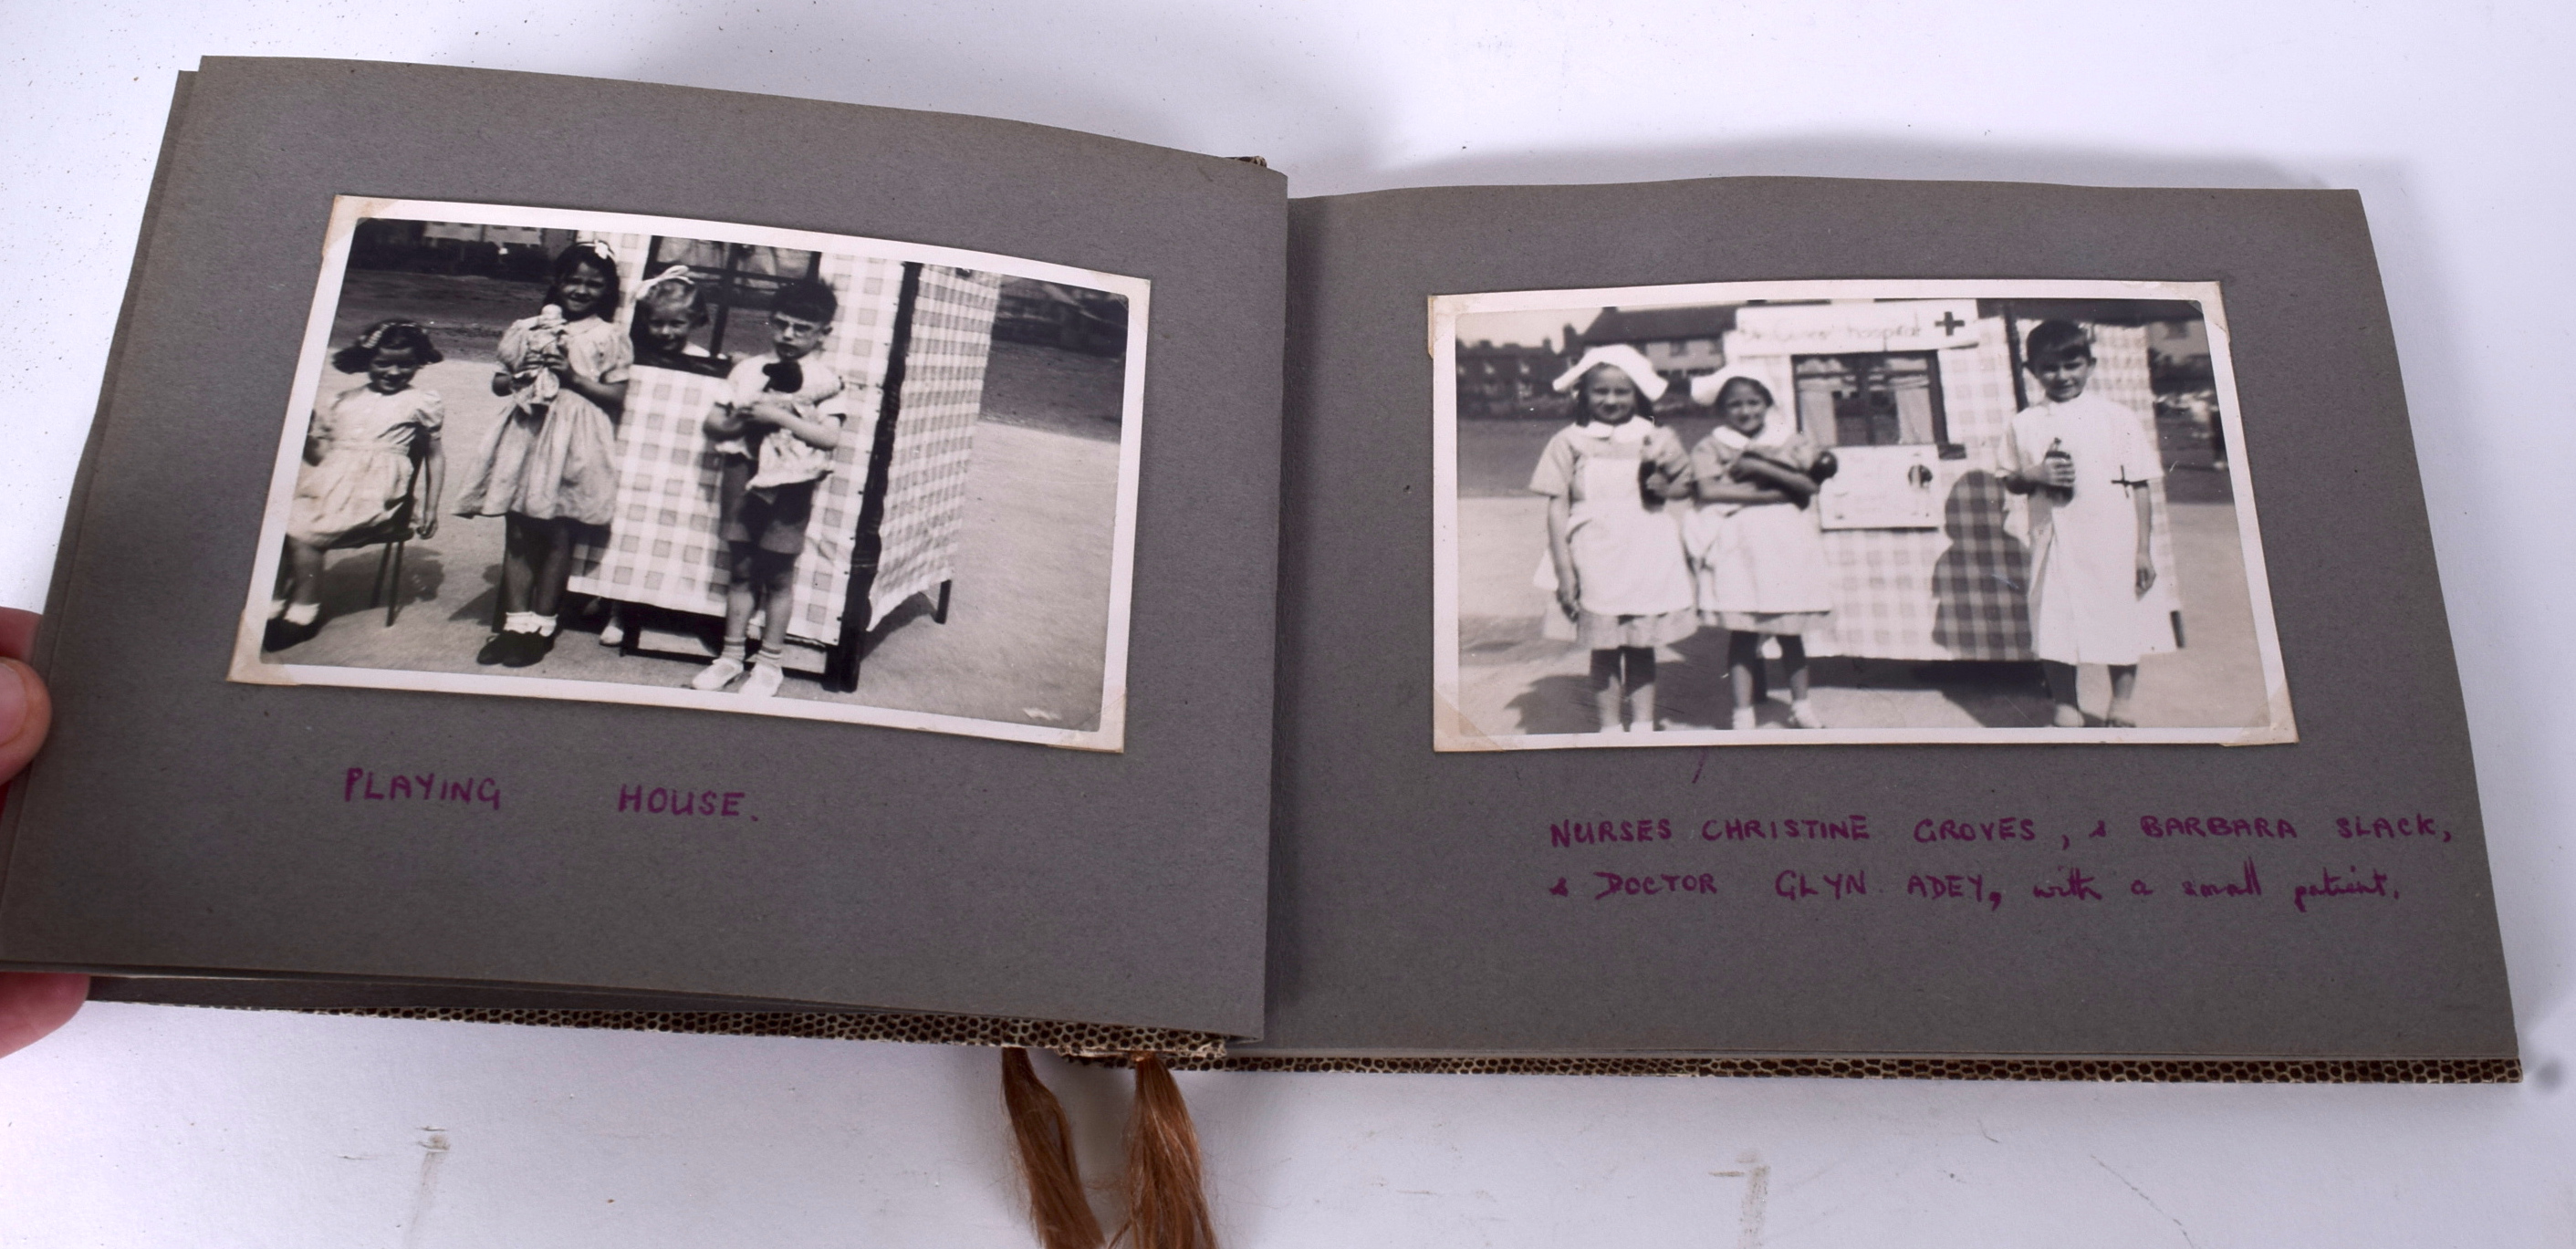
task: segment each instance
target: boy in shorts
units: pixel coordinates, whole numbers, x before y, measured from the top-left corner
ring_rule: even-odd
[[[748,625],[756,605],[765,613],[762,641],[738,692],[750,697],[774,696],[782,684],[786,634],[793,607],[795,564],[804,547],[815,485],[830,472],[846,415],[839,375],[812,357],[830,335],[838,303],[829,285],[808,277],[788,283],[776,297],[770,319],[772,352],[740,361],[729,374],[725,395],[712,406],[703,426],[720,458],[720,533],[726,545],[729,571],[722,649],[716,660],[689,682],[694,689],[719,692],[744,676]]]

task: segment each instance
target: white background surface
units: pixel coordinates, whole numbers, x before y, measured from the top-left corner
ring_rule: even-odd
[[[2362,189],[2391,300],[2472,725],[2529,1082],[2511,1087],[2156,1087],[1803,1081],[1184,1075],[1208,1147],[1219,1226],[1234,1249],[1262,1246],[2566,1245],[2576,1240],[2570,824],[2571,445],[2572,6],[2561,3],[1861,3],[1641,4],[1590,15],[1567,3],[1230,5],[1099,0],[921,5],[403,3],[88,7],[14,0],[0,10],[0,206],[11,263],[0,286],[0,603],[37,608],[65,493],[91,411],[174,73],[206,54],[349,56],[620,77],[1026,119],[1218,154],[1265,154],[1301,195],[1448,182],[1590,181],[1769,173]],[[966,1049],[618,1034],[99,1005],[0,1072],[0,1246],[1019,1245],[990,1052]],[[1050,1065],[1105,1169],[1125,1102],[1119,1076]]]

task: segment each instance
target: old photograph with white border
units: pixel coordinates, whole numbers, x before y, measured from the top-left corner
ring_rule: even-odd
[[[1090,750],[1122,750],[1149,283],[1033,260],[861,237],[606,212],[341,196],[334,204],[229,676],[265,686],[331,685],[684,707],[935,731]]]
[[[1678,745],[1904,743],[2277,743],[2297,740],[2271,606],[2219,284],[2140,281],[1841,280],[1726,283],[1451,295],[1434,298],[1434,748],[1449,751]]]

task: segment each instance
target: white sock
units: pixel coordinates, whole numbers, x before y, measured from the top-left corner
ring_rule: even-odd
[[[528,613],[535,626],[531,631],[536,632],[543,636],[551,637],[556,633],[558,626],[558,617],[553,615],[540,615]]]
[[[504,632],[513,633],[539,633],[539,623],[543,618],[531,612],[509,612],[505,617],[503,628]]]
[[[318,618],[319,606],[318,602],[312,603],[291,603],[282,611],[283,618],[290,624],[301,626],[312,623]]]
[[[272,602],[269,615],[271,619],[282,618],[289,605],[288,599],[282,598],[274,598]]]

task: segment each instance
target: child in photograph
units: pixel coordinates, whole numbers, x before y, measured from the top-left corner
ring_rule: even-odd
[[[492,392],[513,399],[483,450],[474,477],[457,502],[460,516],[502,516],[506,524],[500,596],[502,623],[476,656],[477,663],[522,667],[537,663],[551,650],[557,630],[557,615],[570,575],[577,526],[604,526],[613,516],[617,482],[613,445],[633,359],[632,343],[612,321],[619,303],[615,262],[602,244],[577,241],[557,256],[543,313],[508,326],[501,337]],[[553,376],[558,390],[542,406],[519,397],[536,394],[535,373]]]
[[[1666,504],[1692,494],[1689,457],[1676,435],[1654,423],[1651,410],[1667,385],[1641,353],[1625,344],[1591,348],[1553,384],[1556,392],[1574,394],[1574,423],[1550,437],[1528,487],[1547,498],[1548,563],[1559,608],[1576,624],[1576,642],[1592,651],[1590,674],[1602,733],[1650,733],[1658,728],[1655,705],[1656,647],[1688,637],[1697,627],[1690,573],[1685,562],[1678,508]]]
[[[1692,451],[1698,508],[1684,523],[1693,562],[1701,624],[1728,629],[1733,730],[1758,727],[1757,700],[1764,638],[1777,639],[1791,692],[1790,725],[1800,728],[1824,727],[1811,706],[1804,633],[1825,626],[1834,603],[1820,524],[1810,501],[1834,467],[1833,455],[1795,428],[1795,420],[1779,412],[1769,387],[1756,377],[1730,370],[1692,380],[1694,398],[1717,407],[1721,423]]]
[[[776,297],[770,319],[772,353],[742,360],[729,374],[726,397],[712,406],[704,427],[720,460],[719,498],[721,535],[727,548],[729,578],[722,647],[716,660],[689,682],[694,689],[718,692],[742,677],[740,693],[754,698],[774,695],[782,684],[787,627],[792,618],[795,564],[802,551],[816,483],[831,472],[846,415],[841,399],[842,379],[814,356],[832,331],[838,300],[828,284],[810,277],[788,283]],[[748,626],[755,607],[765,615],[760,647],[745,676]]]
[[[710,320],[698,277],[684,266],[675,265],[639,282],[628,325],[635,366],[709,372],[713,364],[712,352],[690,341],[691,335]],[[611,600],[592,597],[582,613],[596,625],[599,645],[620,648],[627,639],[628,620]]]
[[[2088,723],[2077,704],[2077,664],[2107,664],[2113,693],[2101,723],[2111,728],[2135,727],[2130,712],[2141,654],[2150,647],[2160,614],[2140,604],[2158,576],[2152,560],[2152,482],[2163,476],[2160,453],[2141,414],[2087,391],[2095,361],[2086,330],[2069,321],[2050,320],[2033,327],[2025,341],[2025,366],[2044,388],[2046,399],[2014,415],[1997,456],[2006,489],[2029,497],[2032,567],[2028,599],[2034,650],[2043,663],[2057,727],[2083,727]]]
[[[317,406],[306,436],[304,460],[289,513],[277,592],[262,648],[275,651],[309,640],[320,630],[320,580],[326,551],[335,548],[434,535],[445,469],[440,433],[446,417],[438,393],[410,385],[420,368],[444,359],[421,325],[390,319],[373,324],[330,358],[338,372],[366,374],[362,385],[342,389]]]
[[[683,369],[712,358],[712,351],[689,341],[694,331],[710,321],[698,278],[684,266],[674,266],[639,283],[629,331],[637,365]]]

